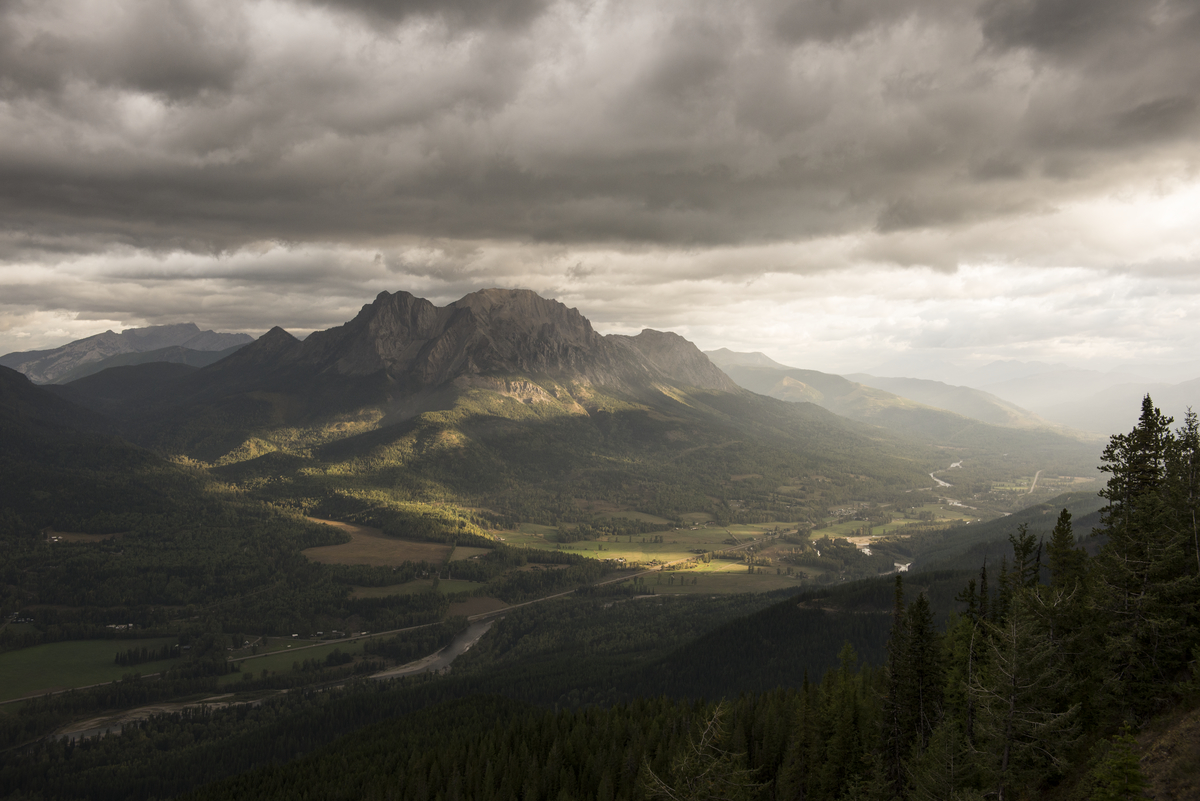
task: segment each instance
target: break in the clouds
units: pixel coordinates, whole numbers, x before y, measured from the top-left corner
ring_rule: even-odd
[[[1181,359],[1197,335],[1200,247],[1200,7],[1190,0],[954,0],[751,2],[543,2],[539,0],[306,0],[259,2],[164,0],[14,0],[0,5],[0,351],[51,345],[111,327],[181,320],[254,333],[277,323],[301,331],[340,323],[381,289],[406,289],[444,302],[486,285],[527,286],[577,306],[603,329],[673,328],[706,346],[761,350],[803,365],[852,370],[887,352],[939,351],[956,358]]]

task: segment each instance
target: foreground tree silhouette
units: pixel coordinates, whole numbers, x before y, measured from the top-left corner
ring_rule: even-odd
[[[746,754],[727,751],[721,745],[728,738],[724,722],[727,708],[722,702],[702,724],[699,731],[691,733],[679,753],[675,755],[665,776],[659,776],[650,767],[648,761],[643,763],[642,778],[643,790],[649,798],[671,801],[738,801],[755,798],[763,784],[755,780],[754,772],[746,766]]]

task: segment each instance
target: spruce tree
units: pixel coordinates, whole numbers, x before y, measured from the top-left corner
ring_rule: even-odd
[[[1060,513],[1053,530],[1047,552],[1050,576],[1050,587],[1058,589],[1069,589],[1083,583],[1087,557],[1085,550],[1076,546],[1070,511],[1064,508]]]
[[[907,753],[909,741],[905,723],[907,699],[903,690],[908,680],[907,660],[908,652],[907,622],[905,612],[902,574],[897,573],[895,580],[892,628],[887,647],[887,661],[884,672],[883,727],[881,734],[883,776],[893,798],[901,798],[904,793],[904,761]]]
[[[1170,683],[1186,663],[1187,652],[1194,640],[1199,584],[1192,561],[1191,531],[1183,532],[1180,523],[1194,513],[1194,498],[1189,499],[1187,487],[1191,458],[1170,429],[1172,419],[1163,415],[1146,395],[1139,422],[1129,434],[1112,436],[1101,469],[1110,476],[1101,494],[1109,503],[1102,511],[1102,527],[1097,533],[1108,536],[1096,562],[1095,602],[1106,624],[1105,637],[1109,697],[1134,715],[1144,715],[1160,705],[1170,693]],[[1180,434],[1185,440],[1194,435],[1194,424],[1186,423]]]
[[[1070,678],[1055,648],[1032,613],[1035,590],[1023,588],[1013,592],[1008,612],[999,623],[990,624],[988,658],[972,687],[979,711],[977,750],[999,801],[1032,793],[1047,779],[1067,769],[1067,755],[1076,738],[1075,729],[1078,706],[1063,708],[1057,702],[1064,694]]]

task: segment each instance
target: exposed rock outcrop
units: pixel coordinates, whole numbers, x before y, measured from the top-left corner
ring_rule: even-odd
[[[599,335],[577,310],[528,290],[489,289],[478,291],[442,308],[406,292],[381,293],[348,323],[312,334],[302,343],[277,328],[219,365],[222,370],[260,363],[310,372],[315,376],[356,378],[382,373],[398,387],[414,391],[442,386],[465,376],[542,376],[615,387],[637,387],[661,381],[735,392],[737,387],[692,344],[678,335],[647,330],[636,337]]]

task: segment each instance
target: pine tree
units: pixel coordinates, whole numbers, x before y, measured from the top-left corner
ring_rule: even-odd
[[[902,694],[906,701],[911,753],[915,756],[920,756],[942,716],[945,670],[942,660],[940,636],[934,628],[932,613],[926,596],[922,592],[910,605],[907,616],[907,641],[906,645],[907,691]]]
[[[1092,773],[1093,787],[1091,798],[1095,801],[1131,801],[1148,797],[1145,793],[1147,782],[1140,768],[1140,763],[1135,751],[1136,741],[1127,725],[1120,735],[1113,736],[1109,752]]]
[[[1191,565],[1192,540],[1180,525],[1194,514],[1194,497],[1189,497],[1188,484],[1192,465],[1191,446],[1179,442],[1194,437],[1195,423],[1185,423],[1179,439],[1169,430],[1172,419],[1163,415],[1146,395],[1138,425],[1127,435],[1114,435],[1104,452],[1103,471],[1111,474],[1101,494],[1109,503],[1102,511],[1102,528],[1097,532],[1109,537],[1096,562],[1096,604],[1107,625],[1105,633],[1109,697],[1134,714],[1145,714],[1162,703],[1170,691],[1170,683],[1185,664],[1188,651],[1196,636],[1196,618],[1200,581]]]
[[[1051,588],[1068,589],[1082,584],[1086,565],[1087,556],[1084,550],[1076,546],[1070,512],[1064,508],[1058,518],[1047,550]]]
[[[1040,629],[1030,607],[1035,591],[1028,589],[1014,591],[1008,613],[1001,622],[989,625],[989,652],[985,668],[979,672],[972,687],[979,711],[977,750],[999,801],[1035,790],[1041,782],[1067,768],[1066,756],[1076,737],[1074,729],[1079,707],[1056,708],[1055,699],[1062,697],[1069,678],[1053,645]]]
[[[1185,542],[1190,539],[1190,556],[1188,568],[1194,563],[1196,575],[1200,575],[1200,493],[1200,423],[1195,412],[1188,408],[1182,427],[1177,430],[1174,447],[1169,458],[1169,471],[1171,480],[1169,489],[1173,528]]]
[[[895,578],[894,601],[892,628],[887,647],[887,661],[884,672],[883,727],[881,735],[883,771],[885,781],[893,798],[903,797],[904,792],[904,762],[908,749],[908,738],[904,719],[906,715],[905,704],[907,700],[903,689],[908,680],[907,671],[908,640],[902,575],[898,573]]]
[[[648,797],[673,801],[703,801],[707,799],[752,799],[762,787],[746,764],[746,753],[727,750],[724,745],[728,732],[726,721],[728,710],[724,705],[718,705],[697,730],[689,735],[685,744],[675,752],[666,776],[659,776],[645,761],[642,771],[642,788]]]

